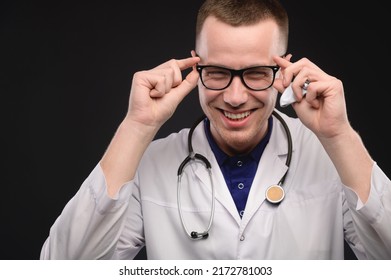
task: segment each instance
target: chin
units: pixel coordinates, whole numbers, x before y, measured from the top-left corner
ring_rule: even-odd
[[[252,150],[253,148],[257,143],[253,143],[256,138],[256,136],[252,133],[251,133],[244,131],[229,131],[224,139],[226,144],[228,148],[232,154],[243,154],[248,152]]]

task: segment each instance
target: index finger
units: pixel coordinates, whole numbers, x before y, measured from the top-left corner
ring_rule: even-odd
[[[283,80],[282,82],[284,87],[287,87],[292,82],[293,76],[290,78],[286,75],[290,73],[284,73],[284,70],[294,63],[292,63],[290,60],[291,56],[290,57],[286,57],[274,56],[273,58],[277,65],[281,67],[281,71],[283,75]]]
[[[177,63],[179,68],[182,70],[184,70],[188,68],[196,65],[200,60],[200,58],[198,57],[188,57],[188,58],[176,60]]]
[[[181,71],[196,65],[200,60],[200,58],[198,57],[187,57],[189,58],[179,59],[171,59],[155,67],[154,69],[161,69],[172,68],[176,68],[178,67]]]
[[[292,64],[292,62],[290,62],[291,55],[284,57],[278,56],[274,56],[273,58],[274,60],[277,64],[279,66],[282,68],[286,68]]]

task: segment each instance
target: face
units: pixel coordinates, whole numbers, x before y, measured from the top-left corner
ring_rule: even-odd
[[[239,76],[235,76],[228,88],[219,91],[206,89],[199,80],[198,84],[200,103],[202,108],[211,123],[211,133],[221,149],[229,155],[244,154],[252,150],[259,142],[267,132],[267,121],[275,106],[278,91],[272,87],[261,91],[250,90],[243,84]],[[213,17],[208,17],[204,23],[203,29],[197,39],[196,52],[201,59],[199,65],[212,65],[225,67],[233,69],[240,69],[255,66],[265,65],[274,66],[272,55],[282,55],[278,26],[273,21],[265,21],[249,26],[233,27],[219,21]]]

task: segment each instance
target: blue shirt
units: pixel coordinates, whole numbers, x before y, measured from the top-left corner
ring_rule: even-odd
[[[268,130],[266,135],[250,153],[243,155],[236,155],[232,157],[229,156],[220,149],[210,133],[210,123],[207,117],[204,121],[204,127],[208,142],[214,154],[222,172],[239,214],[241,218],[243,216],[249,192],[258,166],[259,161],[266,146],[269,141],[273,124],[273,119],[271,116],[268,121]]]

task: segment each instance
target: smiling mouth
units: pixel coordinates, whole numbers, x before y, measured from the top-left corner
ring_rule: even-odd
[[[225,117],[229,118],[228,119],[237,121],[242,120],[248,117],[251,113],[251,111],[241,112],[243,113],[238,113],[236,114],[225,111],[224,112]]]

